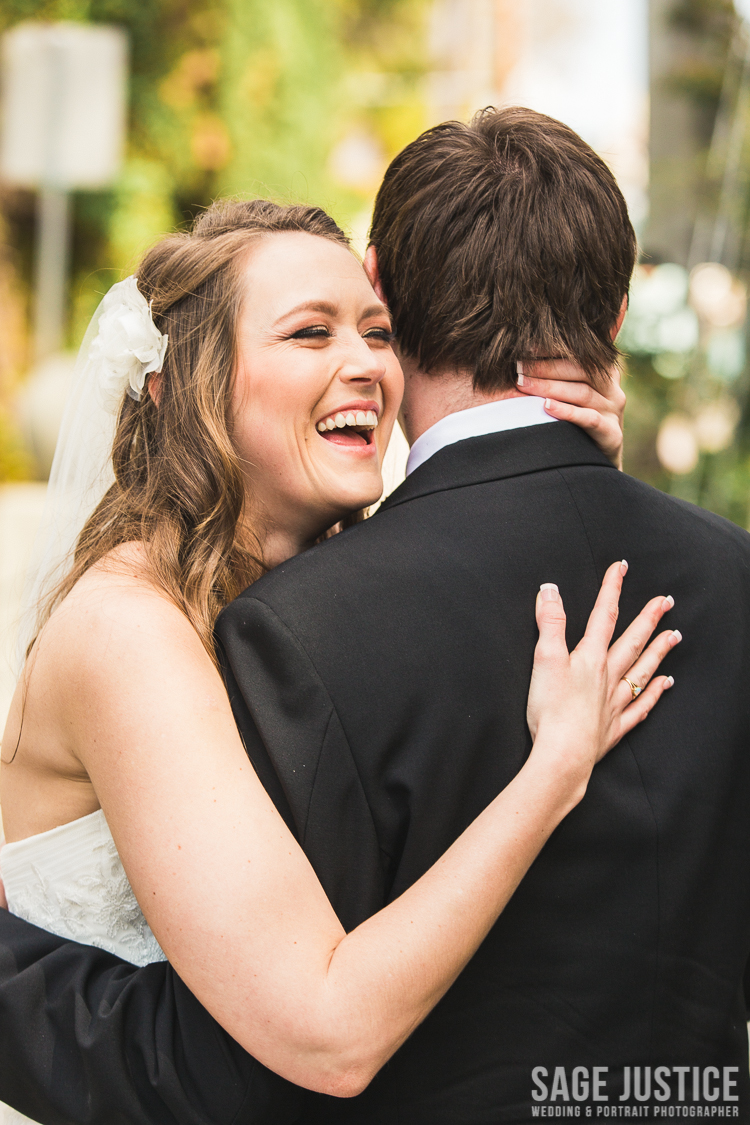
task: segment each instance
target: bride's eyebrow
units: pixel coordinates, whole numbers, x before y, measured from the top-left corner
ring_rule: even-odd
[[[277,319],[276,324],[280,323],[301,312],[309,311],[322,313],[331,316],[336,316],[339,311],[338,306],[331,302],[320,300],[313,300],[311,301],[303,302],[284,313]]]
[[[361,318],[365,319],[376,316],[383,316],[390,320],[390,314],[388,309],[383,303],[376,303],[366,308],[363,312]]]
[[[320,313],[331,316],[336,316],[340,310],[334,303],[323,300],[314,300],[301,303],[281,315],[275,323],[279,324],[298,313],[307,311]],[[381,303],[376,303],[364,309],[361,315],[361,319],[382,315],[388,317],[388,309]]]

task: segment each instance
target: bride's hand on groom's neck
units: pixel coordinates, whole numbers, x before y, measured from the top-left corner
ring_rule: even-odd
[[[597,390],[589,383],[587,374],[577,363],[564,359],[526,360],[519,367],[517,388],[525,394],[545,398],[545,410],[554,418],[576,424],[586,432],[618,469],[622,469],[623,420],[626,397],[621,387],[621,375],[618,366],[614,365],[607,380]]]

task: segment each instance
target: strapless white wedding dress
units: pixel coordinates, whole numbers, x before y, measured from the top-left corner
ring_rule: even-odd
[[[10,912],[61,937],[106,950],[135,965],[142,966],[166,959],[138,904],[123,867],[104,814],[101,810],[85,817],[51,830],[5,846],[0,852],[0,869]],[[29,1119],[0,1103],[0,1125],[29,1125]]]

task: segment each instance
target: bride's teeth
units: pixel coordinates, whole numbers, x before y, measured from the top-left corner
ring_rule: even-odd
[[[378,427],[378,416],[375,410],[360,411],[339,412],[316,424],[317,428],[321,433],[327,430],[330,431],[336,428],[353,427]]]

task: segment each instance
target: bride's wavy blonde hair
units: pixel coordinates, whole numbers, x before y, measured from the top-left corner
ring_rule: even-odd
[[[284,232],[305,232],[351,247],[344,233],[322,209],[304,206],[283,206],[264,200],[217,202],[198,218],[190,232],[168,236],[146,254],[137,271],[138,288],[151,306],[154,323],[169,339],[162,371],[158,406],[147,391],[138,403],[125,395],[119,415],[112,455],[115,480],[84,526],[75,548],[72,567],[42,608],[39,627],[89,568],[120,545],[138,540],[145,545],[152,579],[189,618],[213,660],[212,630],[220,610],[266,570],[256,535],[254,551],[246,546],[253,530],[242,522],[242,543],[239,533],[245,498],[245,480],[230,435],[230,410],[237,357],[237,324],[242,302],[242,264],[248,248],[256,238]],[[355,522],[362,514],[358,512],[344,522]]]

